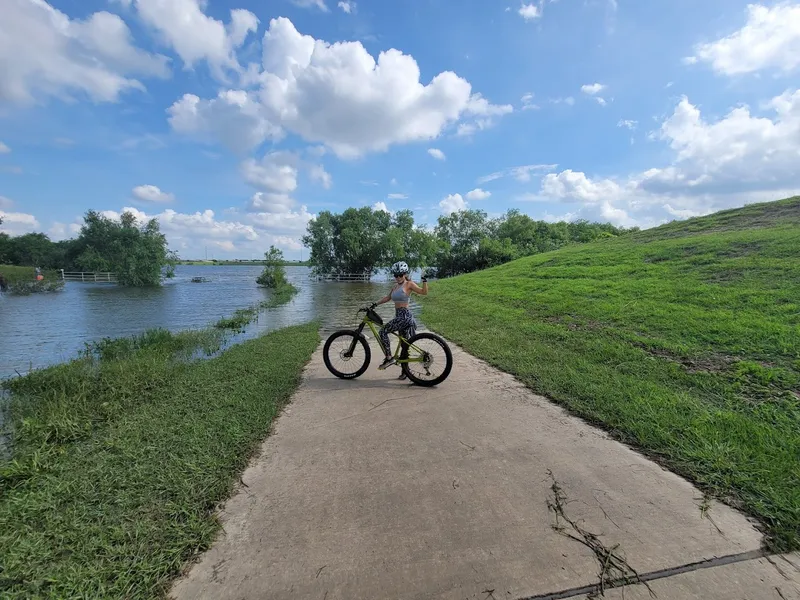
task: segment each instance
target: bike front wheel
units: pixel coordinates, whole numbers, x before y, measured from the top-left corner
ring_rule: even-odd
[[[440,384],[448,377],[452,369],[453,363],[452,353],[448,345],[441,337],[429,332],[423,332],[415,335],[408,341],[408,346],[404,346],[401,353],[402,368],[407,377],[415,384],[428,387]]]
[[[344,379],[353,379],[362,375],[368,368],[371,357],[371,352],[366,338],[355,331],[344,330],[333,333],[327,340],[323,349],[323,359],[326,367],[335,376]]]

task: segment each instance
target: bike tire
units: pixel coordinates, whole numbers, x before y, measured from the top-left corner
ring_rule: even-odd
[[[341,330],[334,333],[327,339],[323,349],[323,358],[326,368],[335,376],[342,379],[354,379],[362,375],[367,369],[370,363],[371,357],[371,353],[369,345],[365,337],[352,330]],[[339,371],[332,365],[329,354],[332,343],[336,340],[343,337],[355,338],[361,345],[365,352],[364,363],[353,373],[343,373]]]
[[[408,341],[411,344],[420,339],[430,339],[436,342],[443,348],[446,358],[446,363],[445,368],[441,375],[431,380],[419,379],[410,369],[408,363],[402,363],[402,369],[405,374],[414,384],[426,387],[431,387],[439,384],[446,380],[452,370],[453,362],[452,352],[444,339],[430,332],[421,332],[411,337]],[[408,355],[408,348],[403,348],[401,354],[401,358],[407,359]]]

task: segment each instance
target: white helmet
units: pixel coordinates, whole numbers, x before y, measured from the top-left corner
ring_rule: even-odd
[[[403,261],[398,261],[392,265],[390,269],[391,273],[395,276],[408,274],[410,270],[408,264]]]

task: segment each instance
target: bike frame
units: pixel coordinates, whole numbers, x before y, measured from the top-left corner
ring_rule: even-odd
[[[395,335],[398,339],[398,343],[394,353],[393,357],[398,364],[419,362],[424,363],[426,353],[398,333],[390,332],[390,335]],[[365,316],[356,330],[357,334],[361,336],[365,326],[368,326],[376,340],[380,341],[379,331],[375,323],[369,318],[369,312],[366,312]],[[419,352],[419,356],[415,358],[400,358],[402,348],[404,344],[409,348],[413,348]],[[355,337],[347,354],[353,355],[357,339]]]

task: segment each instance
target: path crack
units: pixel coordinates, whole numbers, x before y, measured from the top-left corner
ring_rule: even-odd
[[[551,526],[556,532],[585,546],[593,552],[599,565],[599,584],[594,596],[604,596],[606,588],[617,587],[634,584],[642,584],[646,586],[651,596],[655,599],[656,595],[647,582],[641,580],[639,575],[618,552],[619,544],[609,548],[599,539],[598,535],[584,529],[566,514],[567,497],[552,472],[548,469],[548,474],[552,482],[551,489],[553,493],[553,498],[547,500],[548,508],[555,514],[555,523]]]

